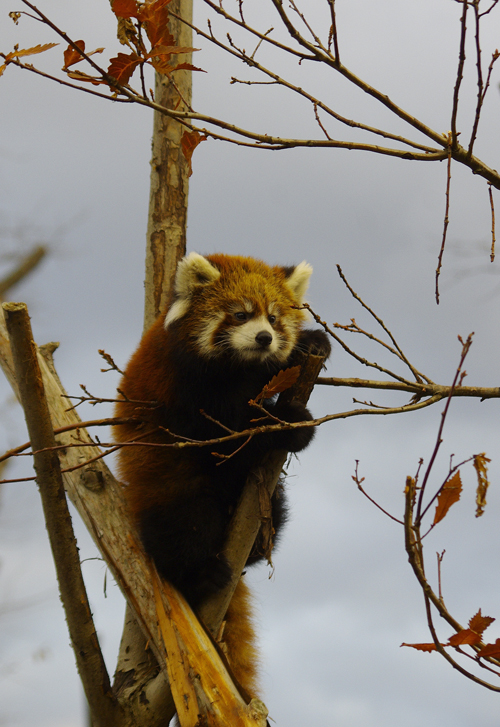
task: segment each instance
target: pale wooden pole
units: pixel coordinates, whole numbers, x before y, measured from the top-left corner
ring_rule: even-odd
[[[159,314],[165,310],[170,300],[177,263],[185,255],[186,241],[189,163],[185,159],[181,149],[181,137],[187,127],[155,110],[153,127],[149,209],[146,248],[145,305],[144,328],[149,328]],[[157,73],[155,87],[155,100],[164,107],[185,110],[191,107],[192,91],[192,71],[180,70],[173,73],[173,78]],[[170,30],[179,47],[192,47],[192,28],[170,15]],[[192,22],[192,0],[172,0],[168,8],[176,15]],[[179,62],[191,63],[191,53],[177,56]]]

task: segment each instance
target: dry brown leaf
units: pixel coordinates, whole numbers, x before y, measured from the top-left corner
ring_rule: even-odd
[[[489,627],[489,625],[495,621],[495,618],[492,617],[482,616],[480,608],[477,613],[469,620],[469,628],[473,631],[477,633],[482,635],[485,630]]]
[[[150,42],[153,47],[162,45],[167,46],[171,46],[175,45],[175,39],[169,31],[169,15],[167,7],[171,0],[155,0],[147,4],[141,5],[140,10],[135,17],[143,24]]]
[[[67,48],[64,52],[64,65],[62,70],[67,70],[71,66],[83,60],[83,56],[69,44]],[[80,50],[85,51],[85,40],[78,40],[74,42]]]
[[[48,43],[43,45],[39,45],[26,49],[20,50],[16,50],[6,56],[8,57],[21,57],[30,55],[37,54],[44,52],[58,45],[58,43]]]
[[[258,401],[271,398],[277,394],[291,387],[297,381],[301,368],[300,366],[295,366],[280,371],[273,377],[269,383],[265,385],[263,389],[256,398],[256,401]]]
[[[135,53],[126,54],[118,53],[116,57],[110,59],[110,64],[106,72],[122,85],[126,85],[133,74],[136,68],[142,61],[140,57]]]
[[[494,644],[486,644],[478,653],[477,651],[477,656],[482,657],[496,657],[496,658],[500,657],[500,639],[497,639]]]
[[[443,486],[438,496],[435,515],[433,525],[435,525],[441,521],[446,515],[451,506],[456,502],[459,501],[462,489],[462,485],[459,471],[457,471]]]
[[[117,17],[124,18],[128,19],[128,18],[137,16],[138,8],[136,0],[113,0],[112,5],[112,10]]]
[[[486,505],[486,495],[489,484],[487,476],[487,468],[486,463],[492,460],[486,457],[485,453],[480,453],[482,454],[475,455],[473,464],[477,474],[478,485],[476,493],[476,503],[477,507],[476,512],[476,517],[480,517],[483,513]]]
[[[49,44],[39,45],[27,49],[23,49],[19,50],[16,46],[13,51],[5,55],[5,63],[0,66],[0,76],[2,76],[7,66],[13,59],[35,54],[41,53],[54,47],[58,45],[58,43],[47,43]]]
[[[70,45],[68,47],[64,52],[64,65],[62,69],[63,71],[67,71],[68,68],[77,63],[81,62],[84,58],[81,54]],[[86,56],[91,56],[98,53],[101,53],[106,49],[102,48],[98,48],[90,52],[86,52]],[[85,43],[82,39],[74,42],[84,53],[85,51]]]
[[[472,645],[480,643],[481,639],[481,635],[475,632],[470,629],[465,629],[458,632],[451,637],[448,642],[449,645],[454,647],[462,645]]]
[[[184,156],[189,165],[189,172],[188,176],[192,176],[192,162],[191,164],[192,155],[195,149],[202,141],[207,139],[206,135],[203,135],[197,131],[190,132],[184,131],[181,138],[181,148]]]
[[[81,82],[89,82],[95,85],[108,85],[106,81],[98,77],[94,77],[87,74],[78,70],[74,71],[69,70],[67,73],[68,77]]]
[[[153,56],[166,56],[189,53],[199,50],[199,49],[191,47],[177,46],[174,45],[170,46],[161,45],[153,47],[149,53],[144,57],[149,58]]]
[[[431,652],[436,650],[436,645],[433,643],[426,643],[414,644],[402,643],[401,646],[405,646],[413,648],[420,651],[427,652]]]

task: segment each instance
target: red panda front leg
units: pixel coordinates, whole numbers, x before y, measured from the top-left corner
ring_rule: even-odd
[[[305,427],[301,428],[286,429],[268,434],[270,438],[265,444],[266,448],[279,449],[283,449],[295,453],[299,452],[306,448],[313,439],[315,432],[314,427]],[[274,403],[269,404],[265,407],[272,416],[288,423],[294,423],[312,420],[312,415],[305,405],[297,401],[293,401],[284,404]]]
[[[283,369],[301,364],[305,354],[321,356],[326,358],[330,355],[331,349],[329,338],[321,329],[305,329],[300,332],[298,340]],[[285,449],[290,452],[300,452],[308,446],[314,437],[315,430],[311,427],[305,427],[273,433],[273,448]],[[283,421],[290,423],[312,420],[313,417],[305,405],[298,401],[294,401],[280,404],[279,399],[277,402],[266,405],[266,409],[274,416]]]

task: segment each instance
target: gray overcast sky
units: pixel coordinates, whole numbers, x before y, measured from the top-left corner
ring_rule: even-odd
[[[440,419],[441,406],[398,417],[356,418],[323,426],[314,444],[291,469],[288,486],[293,514],[276,558],[272,579],[264,567],[253,573],[262,646],[264,699],[277,726],[302,727],[311,723],[339,727],[461,727],[498,725],[498,696],[465,680],[439,657],[399,648],[401,642],[429,641],[422,597],[406,560],[401,527],[386,518],[358,493],[352,479],[356,459],[371,495],[395,515],[402,516],[404,479],[432,452]],[[190,194],[188,249],[248,254],[286,265],[306,258],[314,267],[309,300],[327,321],[369,323],[336,274],[338,262],[352,285],[386,322],[415,366],[440,383],[450,383],[461,351],[456,337],[475,331],[466,384],[498,385],[500,276],[488,253],[491,222],[486,184],[465,170],[453,167],[449,236],[442,277],[440,307],[433,302],[434,276],[443,223],[446,164],[410,162],[341,150],[255,151],[206,140],[195,152]],[[110,396],[116,384],[112,374],[101,374],[100,347],[124,364],[138,342],[142,326],[144,248],[152,119],[149,111],[91,98],[10,67],[0,81],[0,227],[3,251],[44,240],[52,251],[37,273],[12,292],[15,299],[27,301],[37,342],[61,341],[55,360],[66,388],[75,395],[81,382],[98,394]],[[0,724],[29,727],[84,727],[83,701],[57,591],[37,494],[33,484],[3,486],[0,497]],[[337,0],[341,58],[348,67],[441,133],[447,133],[458,54],[460,5],[452,0]],[[463,469],[464,495],[427,543],[427,571],[435,578],[435,552],[446,548],[442,585],[448,609],[464,623],[481,607],[485,614],[500,617],[498,578],[498,419],[495,401],[455,401],[452,407],[434,477],[437,485],[445,475],[451,453],[462,459],[483,450],[491,457],[489,505],[483,518],[475,520],[473,467]],[[195,107],[250,128],[286,135],[319,136],[312,112],[275,86],[254,87],[229,85],[231,75],[249,79],[249,71],[197,40],[196,64],[209,72],[195,76]],[[282,74],[306,84],[342,114],[401,133],[404,126],[336,76],[276,59],[263,48],[261,56]],[[39,7],[75,39],[84,38],[88,49],[106,45],[106,58],[120,50],[106,0],[71,3],[41,0]],[[84,563],[93,608],[111,672],[122,624],[123,600],[99,560]],[[500,109],[497,68],[485,106],[475,153],[495,169],[499,164],[498,128]],[[56,41],[47,29],[25,17],[16,28],[6,15],[22,5],[4,2],[0,19],[0,50]],[[25,425],[4,386],[1,436],[4,449],[26,440]],[[317,415],[352,408],[353,392],[320,388],[310,404]],[[459,125],[466,139],[475,98],[473,48],[469,46]],[[331,375],[366,377],[368,373],[335,347],[329,368]],[[487,61],[498,44],[499,10],[484,19],[483,47]],[[249,7],[265,31],[277,22],[267,4],[262,0]],[[37,66],[54,70],[61,67],[61,47],[33,59]],[[82,558],[97,556],[77,521]],[[372,395],[377,404],[403,403],[405,397]],[[320,22],[322,3],[308,0],[311,18]],[[31,607],[13,613],[7,605],[34,599]],[[329,124],[331,137],[348,138],[346,129]],[[361,352],[379,360],[381,353],[356,341]],[[16,477],[30,470],[28,461],[15,466]],[[500,633],[495,623],[486,634],[493,641]],[[451,635],[449,627],[439,624],[442,641]]]

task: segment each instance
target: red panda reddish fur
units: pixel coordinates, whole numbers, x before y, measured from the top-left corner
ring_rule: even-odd
[[[173,435],[200,441],[222,437],[228,430],[239,431],[253,427],[252,420],[260,415],[247,404],[279,370],[295,365],[300,350],[329,355],[330,345],[323,331],[303,329],[305,314],[300,308],[312,270],[305,262],[295,267],[272,267],[252,258],[219,254],[203,257],[193,252],[180,261],[176,275],[174,300],[167,313],[159,317],[144,337],[128,365],[119,388],[127,400],[117,404],[117,417],[137,417],[141,421],[115,427],[114,434],[119,442],[141,439],[157,445],[179,441]],[[307,446],[313,435],[313,428],[298,429],[258,435],[223,463],[212,452],[229,455],[241,446],[241,440],[199,448],[123,447],[119,454],[119,474],[125,485],[125,494],[147,553],[152,557],[160,574],[178,588],[195,610],[206,597],[224,587],[231,576],[230,567],[221,553],[228,525],[250,470],[257,465],[264,453],[276,448],[298,453]],[[228,609],[223,638],[229,661],[237,680],[253,696],[256,688],[256,661],[249,592],[242,578]],[[308,410],[298,401],[283,405],[268,399],[265,409],[282,420],[294,422],[312,419]],[[277,535],[287,513],[283,495],[273,497],[273,525]],[[258,542],[246,565],[261,560]],[[140,402],[155,402],[152,407]]]

